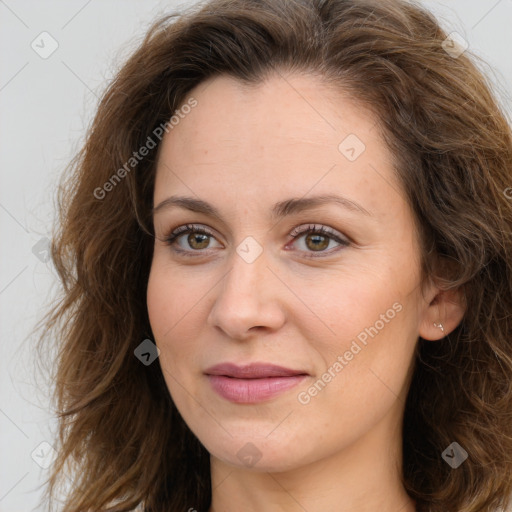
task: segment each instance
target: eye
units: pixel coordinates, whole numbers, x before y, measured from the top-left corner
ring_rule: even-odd
[[[342,237],[339,233],[325,226],[310,225],[306,227],[302,226],[294,229],[290,234],[295,241],[303,239],[301,244],[302,248],[300,250],[310,254],[305,255],[308,257],[321,257],[326,255],[330,255],[334,252],[337,252],[338,249],[328,251],[325,249],[332,249],[331,241],[340,246],[345,247],[350,245],[350,242]],[[313,253],[319,253],[318,255]]]
[[[349,246],[350,242],[342,237],[342,235],[330,228],[320,225],[309,225],[296,228],[289,234],[294,241],[304,239],[300,251],[306,253],[306,257],[318,257],[330,255],[339,249],[332,250],[332,243],[339,246],[344,247]],[[187,224],[174,229],[163,241],[168,245],[170,245],[175,252],[188,256],[199,256],[203,254],[204,250],[211,249],[211,241],[215,239],[214,233],[205,227],[192,224]]]
[[[214,234],[205,227],[188,224],[179,227],[172,231],[163,241],[167,244],[173,246],[173,250],[179,253],[183,253],[188,256],[193,256],[200,255],[203,250],[211,248],[210,245],[211,240],[214,239]],[[194,250],[198,254],[193,254]],[[184,248],[183,244],[187,244]]]

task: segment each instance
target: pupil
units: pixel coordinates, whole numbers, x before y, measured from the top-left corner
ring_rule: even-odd
[[[209,240],[209,236],[204,234],[190,234],[188,238],[188,241],[191,247],[193,247],[197,249],[202,249],[207,247],[208,245]],[[199,246],[199,248],[196,243],[198,239],[202,239],[203,240],[198,242]]]
[[[309,248],[314,250],[325,249],[328,245],[328,237],[321,235],[315,234],[311,235],[311,234],[306,237],[306,242]],[[312,246],[309,245],[309,242],[313,242]],[[317,243],[320,242],[320,244]]]

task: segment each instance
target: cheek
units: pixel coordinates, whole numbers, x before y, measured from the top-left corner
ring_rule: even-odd
[[[148,313],[153,333],[159,342],[166,342],[176,330],[183,326],[183,319],[187,319],[194,314],[193,306],[198,300],[193,292],[196,287],[192,286],[189,280],[166,261],[161,248],[155,248],[155,254],[149,276],[147,290],[147,303]]]
[[[186,325],[193,325],[190,321],[194,310],[188,305],[189,299],[188,294],[181,292],[182,288],[172,272],[156,262],[152,266],[148,282],[147,293],[147,304],[149,319],[155,342],[161,351],[160,362],[163,368],[167,370],[172,370],[175,363],[179,357],[183,357],[183,349],[189,344],[179,343],[184,333],[179,331]],[[182,348],[178,352],[178,346]]]
[[[207,314],[205,310],[206,301],[204,279],[199,274],[195,277],[190,271],[186,272],[181,271],[168,263],[162,255],[157,255],[153,262],[148,280],[147,293],[147,304],[149,319],[155,342],[160,351],[160,363],[164,374],[170,374],[178,378],[180,382],[188,382],[194,377],[190,370],[202,349],[198,345],[201,339],[200,333],[204,328]],[[174,386],[172,381],[168,381],[170,390]]]
[[[389,323],[396,323],[398,315],[392,305],[404,299],[405,282],[398,282],[390,268],[374,265],[371,271],[367,268],[355,270],[347,265],[347,270],[342,271],[333,278],[321,278],[295,289],[303,304],[297,306],[304,314],[296,317],[301,324],[301,329],[316,344],[319,350],[339,353],[347,349],[350,341],[360,335],[360,339],[364,343],[365,329],[372,327],[377,322],[378,331],[388,330]],[[383,321],[380,315],[384,315]]]
[[[361,397],[362,385],[366,391],[365,397],[371,401],[380,401],[389,391],[386,386],[399,393],[403,387],[413,356],[415,341],[414,323],[416,317],[413,297],[410,293],[414,286],[415,273],[403,268],[398,272],[396,266],[384,265],[381,258],[380,264],[376,261],[371,271],[369,265],[364,271],[340,273],[334,284],[323,279],[299,292],[305,303],[312,306],[315,315],[308,314],[299,316],[300,330],[309,340],[319,358],[316,368],[321,370],[317,378],[324,376],[333,394],[321,392],[326,400],[339,400],[341,396],[350,402],[350,397]]]
[[[194,308],[189,303],[188,294],[182,292],[175,273],[164,265],[158,265],[158,261],[152,265],[147,288],[147,304],[149,319],[155,342],[160,351],[159,363],[170,394],[177,407],[181,410],[194,406],[187,401],[188,393],[183,393],[183,389],[194,390],[194,382],[191,374],[188,370],[197,350],[193,344],[194,334],[186,331],[196,324],[193,319]]]
[[[172,320],[166,312],[174,311],[175,302],[176,298],[172,287],[168,286],[166,275],[159,271],[157,266],[153,264],[150,272],[147,289],[147,306],[150,323],[154,335],[156,339],[155,341],[161,341],[166,331],[172,327]]]

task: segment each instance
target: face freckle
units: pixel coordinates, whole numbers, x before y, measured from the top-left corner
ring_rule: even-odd
[[[239,449],[251,442],[261,454],[261,470],[282,471],[339,456],[365,440],[366,449],[384,456],[391,440],[396,443],[417,335],[422,304],[419,287],[419,247],[414,234],[412,213],[397,181],[388,149],[376,130],[374,117],[351,100],[311,76],[291,75],[285,80],[277,75],[250,89],[230,77],[218,77],[192,91],[198,106],[163,138],[153,193],[155,207],[173,195],[199,199],[214,207],[215,214],[190,210],[192,203],[165,206],[155,212],[155,246],[147,292],[148,311],[167,387],[185,421],[216,460],[240,467]],[[243,367],[255,363],[277,365],[297,372],[266,384],[226,382],[207,371],[223,362]],[[202,252],[190,246],[187,233],[170,244],[162,241],[173,230],[190,223],[213,232],[208,248]],[[300,208],[276,219],[273,215],[275,205],[284,201],[334,195],[343,199]],[[353,133],[365,148],[356,159],[340,150],[340,143]],[[311,226],[327,229],[327,238],[289,237],[293,229]],[[336,241],[336,237],[351,241],[346,247]],[[322,254],[314,249],[314,242],[327,250]]]

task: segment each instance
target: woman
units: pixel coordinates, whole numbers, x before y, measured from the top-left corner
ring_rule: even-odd
[[[455,39],[444,33],[429,12],[402,0],[213,0],[178,17],[168,16],[157,21],[105,93],[86,142],[60,192],[60,221],[51,252],[63,285],[63,301],[48,314],[46,328],[60,344],[54,380],[60,444],[49,482],[50,501],[70,468],[73,481],[65,499],[65,511],[299,511],[496,511],[508,505],[512,489],[512,200],[512,140],[510,127],[484,78]]]

